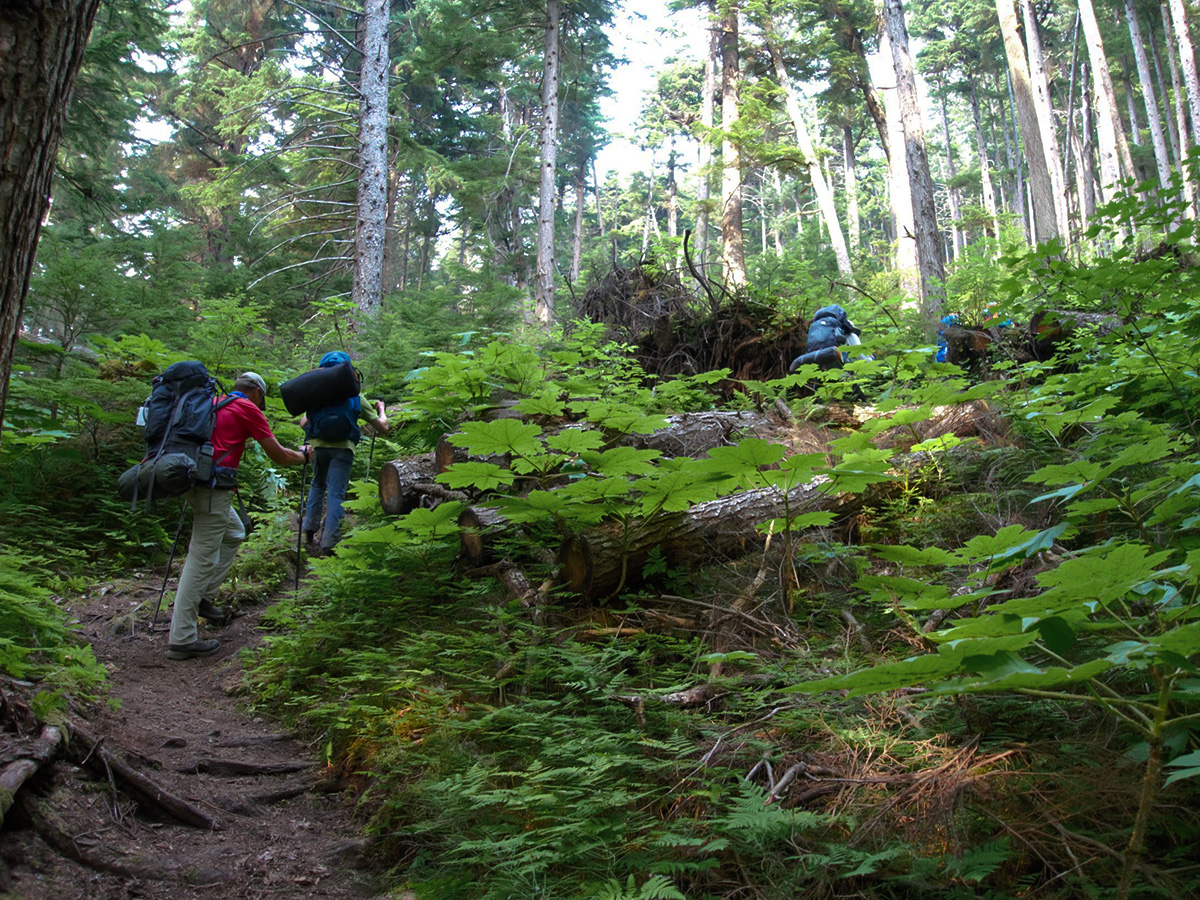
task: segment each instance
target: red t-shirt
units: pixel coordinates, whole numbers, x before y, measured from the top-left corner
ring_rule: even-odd
[[[250,400],[240,397],[217,412],[211,438],[214,449],[214,460],[218,466],[238,468],[248,438],[253,438],[261,443],[266,438],[273,437],[273,433],[262,411]]]

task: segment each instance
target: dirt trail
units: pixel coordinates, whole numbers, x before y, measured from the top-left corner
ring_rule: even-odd
[[[386,896],[359,867],[367,856],[362,822],[347,799],[327,780],[316,749],[301,743],[274,724],[238,709],[241,678],[240,652],[262,639],[256,626],[266,606],[250,609],[223,628],[201,622],[202,637],[219,637],[223,645],[213,657],[176,662],[166,660],[168,612],[160,614],[154,634],[148,633],[148,615],[158,594],[161,575],[148,574],[140,580],[104,585],[68,605],[110,675],[109,695],[121,704],[116,711],[102,702],[81,719],[106,750],[119,754],[165,788],[219,821],[220,831],[199,830],[153,814],[123,792],[62,759],[29,787],[57,819],[59,847],[50,846],[46,826],[36,831],[18,806],[6,818],[0,837],[0,859],[9,872],[0,871],[0,895],[37,900],[125,900],[164,900],[319,897],[343,900]],[[272,764],[279,774],[225,775],[230,763]]]

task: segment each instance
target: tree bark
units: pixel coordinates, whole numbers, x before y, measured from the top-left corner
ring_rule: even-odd
[[[720,42],[719,31],[714,24],[710,24],[708,52],[705,56],[700,118],[701,126],[697,164],[698,181],[697,186],[697,224],[695,234],[696,257],[702,272],[706,272],[708,260],[711,199],[710,185],[712,176],[713,148],[712,142],[715,117],[716,73]]]
[[[904,138],[897,92],[894,88],[895,75],[887,30],[881,27],[879,52],[871,58],[871,76],[875,86],[882,92],[885,112],[884,123],[891,151],[888,155],[888,193],[894,236],[894,266],[899,278],[900,291],[910,298],[919,298],[921,290],[913,214],[912,195],[908,177]],[[906,300],[906,307],[913,303]]]
[[[739,5],[731,0],[727,0],[721,19],[722,90],[721,95],[722,123],[722,272],[724,282],[733,289],[744,286],[746,282],[742,196],[742,171],[739,146],[733,135],[739,118],[738,99],[741,78],[738,47],[739,21]]]
[[[534,279],[534,312],[536,319],[544,325],[551,323],[555,317],[554,298],[554,207],[558,143],[558,119],[559,115],[558,92],[560,49],[560,0],[546,0],[546,22],[542,90],[542,127],[541,131],[539,208],[536,237],[536,265]]]
[[[446,488],[435,481],[437,473],[435,462],[431,454],[421,454],[385,462],[381,467],[378,482],[378,494],[382,510],[389,515],[404,515],[424,505],[428,505],[431,500],[458,499]]]
[[[861,234],[854,138],[852,126],[848,123],[842,125],[843,135],[843,164],[847,211],[847,223],[850,251],[857,251],[861,244]]]
[[[1158,51],[1153,21],[1150,27],[1150,40],[1147,42],[1150,50],[1150,58],[1153,63],[1158,97],[1162,98],[1161,118],[1165,126],[1167,143],[1172,159],[1173,165],[1182,171],[1182,158],[1180,154],[1180,146],[1174,117],[1171,110],[1171,94],[1167,87],[1163,71],[1161,58]]]
[[[389,60],[388,27],[390,3],[386,0],[366,0],[360,26],[360,47],[363,57],[360,70],[359,147],[359,166],[355,247],[355,265],[352,292],[354,302],[359,309],[365,312],[378,308],[382,301],[384,247],[386,239],[387,202],[388,76]]]
[[[1090,59],[1097,106],[1096,126],[1103,200],[1107,202],[1114,199],[1123,170],[1133,177],[1135,172],[1117,107],[1116,97],[1098,23],[1091,0],[1079,0],[1079,12]]]
[[[1177,52],[1179,64],[1186,90],[1190,118],[1192,143],[1194,144],[1200,134],[1200,76],[1198,76],[1194,49],[1189,32],[1186,11],[1183,0],[1169,0],[1171,23],[1175,33],[1176,41],[1173,47]],[[1187,130],[1181,118],[1180,125],[1181,151],[1186,141]],[[1185,173],[1185,177],[1190,181],[1189,173]],[[1184,150],[1181,155],[1186,156],[1188,151]]]
[[[941,240],[937,222],[935,195],[928,162],[921,111],[913,65],[908,46],[908,37],[901,0],[884,0],[885,21],[890,41],[897,82],[905,144],[905,159],[912,198],[918,266],[921,278],[921,310],[930,334],[936,332],[936,323],[940,319],[945,295],[945,274]]]
[[[27,756],[9,763],[0,773],[0,825],[11,807],[18,792],[32,775],[43,765],[54,757],[62,747],[63,737],[61,730],[54,726],[45,725],[42,729],[40,736],[29,749]]]
[[[1050,177],[1056,223],[1059,236],[1066,240],[1070,233],[1067,209],[1067,193],[1063,165],[1058,143],[1050,92],[1036,16],[1033,7],[1032,0],[1021,0],[1033,95],[1038,124]]]
[[[827,229],[834,252],[839,273],[852,278],[853,273],[843,231],[838,218],[833,193],[821,167],[794,89],[775,38],[773,23],[769,17],[765,22],[766,30],[765,44],[772,61],[777,80],[784,93],[786,107],[796,134],[796,140],[816,196],[818,209]]]
[[[573,285],[578,283],[581,266],[583,227],[583,217],[586,193],[585,166],[581,165],[575,179],[575,205],[572,240],[572,255],[570,271],[570,280]]]
[[[1188,120],[1187,111],[1189,107],[1187,96],[1181,81],[1179,59],[1180,44],[1175,40],[1172,14],[1165,1],[1161,6],[1161,14],[1163,19],[1174,100],[1176,127],[1179,142],[1178,155],[1181,162],[1186,159],[1190,148],[1188,140]]]
[[[981,172],[981,182],[984,205],[993,224],[993,233],[996,240],[1000,240],[1000,225],[996,198],[991,176],[991,164],[984,135],[977,93],[973,79],[970,83],[970,94],[972,113]]]
[[[1054,188],[1037,113],[1034,91],[1020,35],[1014,0],[996,0],[999,22],[1006,53],[1011,87],[1015,96],[1015,106],[1028,165],[1035,222],[1031,230],[1036,242],[1044,242],[1059,237],[1054,195]]]
[[[939,77],[940,105],[946,154],[947,174],[947,190],[951,222],[950,261],[958,258],[963,246],[963,237],[960,231],[960,202],[958,190],[953,183],[957,175],[952,146],[952,139],[948,114],[946,88]]]
[[[25,0],[19,3],[0,3],[0,131],[0,258],[6,260],[0,280],[0,427],[2,431],[10,373],[43,216],[48,207],[55,160],[71,94],[100,0]]]
[[[1161,120],[1154,83],[1147,56],[1139,19],[1133,0],[1125,0],[1125,8],[1147,116],[1160,184],[1165,190],[1170,180],[1170,166],[1167,147]]]

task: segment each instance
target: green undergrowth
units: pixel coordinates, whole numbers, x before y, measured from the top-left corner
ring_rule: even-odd
[[[1052,358],[1019,366],[999,356],[987,368],[1003,377],[974,385],[955,367],[930,363],[930,349],[871,338],[873,356],[833,375],[804,370],[778,382],[748,383],[737,404],[750,409],[784,399],[800,415],[866,390],[877,416],[856,430],[830,431],[828,453],[792,453],[782,444],[740,434],[697,460],[634,448],[672,413],[695,408],[726,372],[657,384],[594,329],[535,348],[500,339],[437,355],[410,379],[405,426],[430,441],[441,432],[470,455],[437,479],[506,517],[511,537],[500,552],[536,586],[555,583],[555,546],[602,525],[629,549],[649,530],[710,502],[757,490],[787,498],[738,561],[683,564],[663,548],[631,559],[619,582],[589,599],[562,588],[513,600],[491,576],[458,568],[458,500],[385,518],[367,491],[352,506],[359,524],[304,588],[272,609],[272,634],[250,670],[256,703],[324,738],[327,759],[358,797],[393,881],[427,898],[1164,897],[1194,893],[1200,874],[1186,856],[1197,843],[1200,703],[1200,475],[1196,418],[1200,335],[1190,229],[1169,234],[1172,216],[1129,206],[1109,211],[1175,250],[1150,254],[1128,237],[1107,260],[1067,261],[1047,252],[1006,261],[1012,277],[987,279],[1005,316],[1022,323],[1043,309],[1107,314],[1103,329],[1069,328]],[[847,514],[814,511],[801,499],[812,492],[839,497]],[[950,412],[975,423],[961,438],[932,426]],[[522,418],[487,416],[503,404]]]

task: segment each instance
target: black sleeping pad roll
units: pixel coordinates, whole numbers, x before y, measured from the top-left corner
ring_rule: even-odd
[[[803,365],[812,364],[819,366],[821,370],[829,370],[843,367],[842,359],[837,347],[829,347],[805,353],[793,360],[789,368],[789,374]]]
[[[360,384],[352,363],[347,361],[334,366],[314,369],[283,383],[280,387],[280,393],[289,414],[295,417],[325,407],[337,405],[360,393]]]

